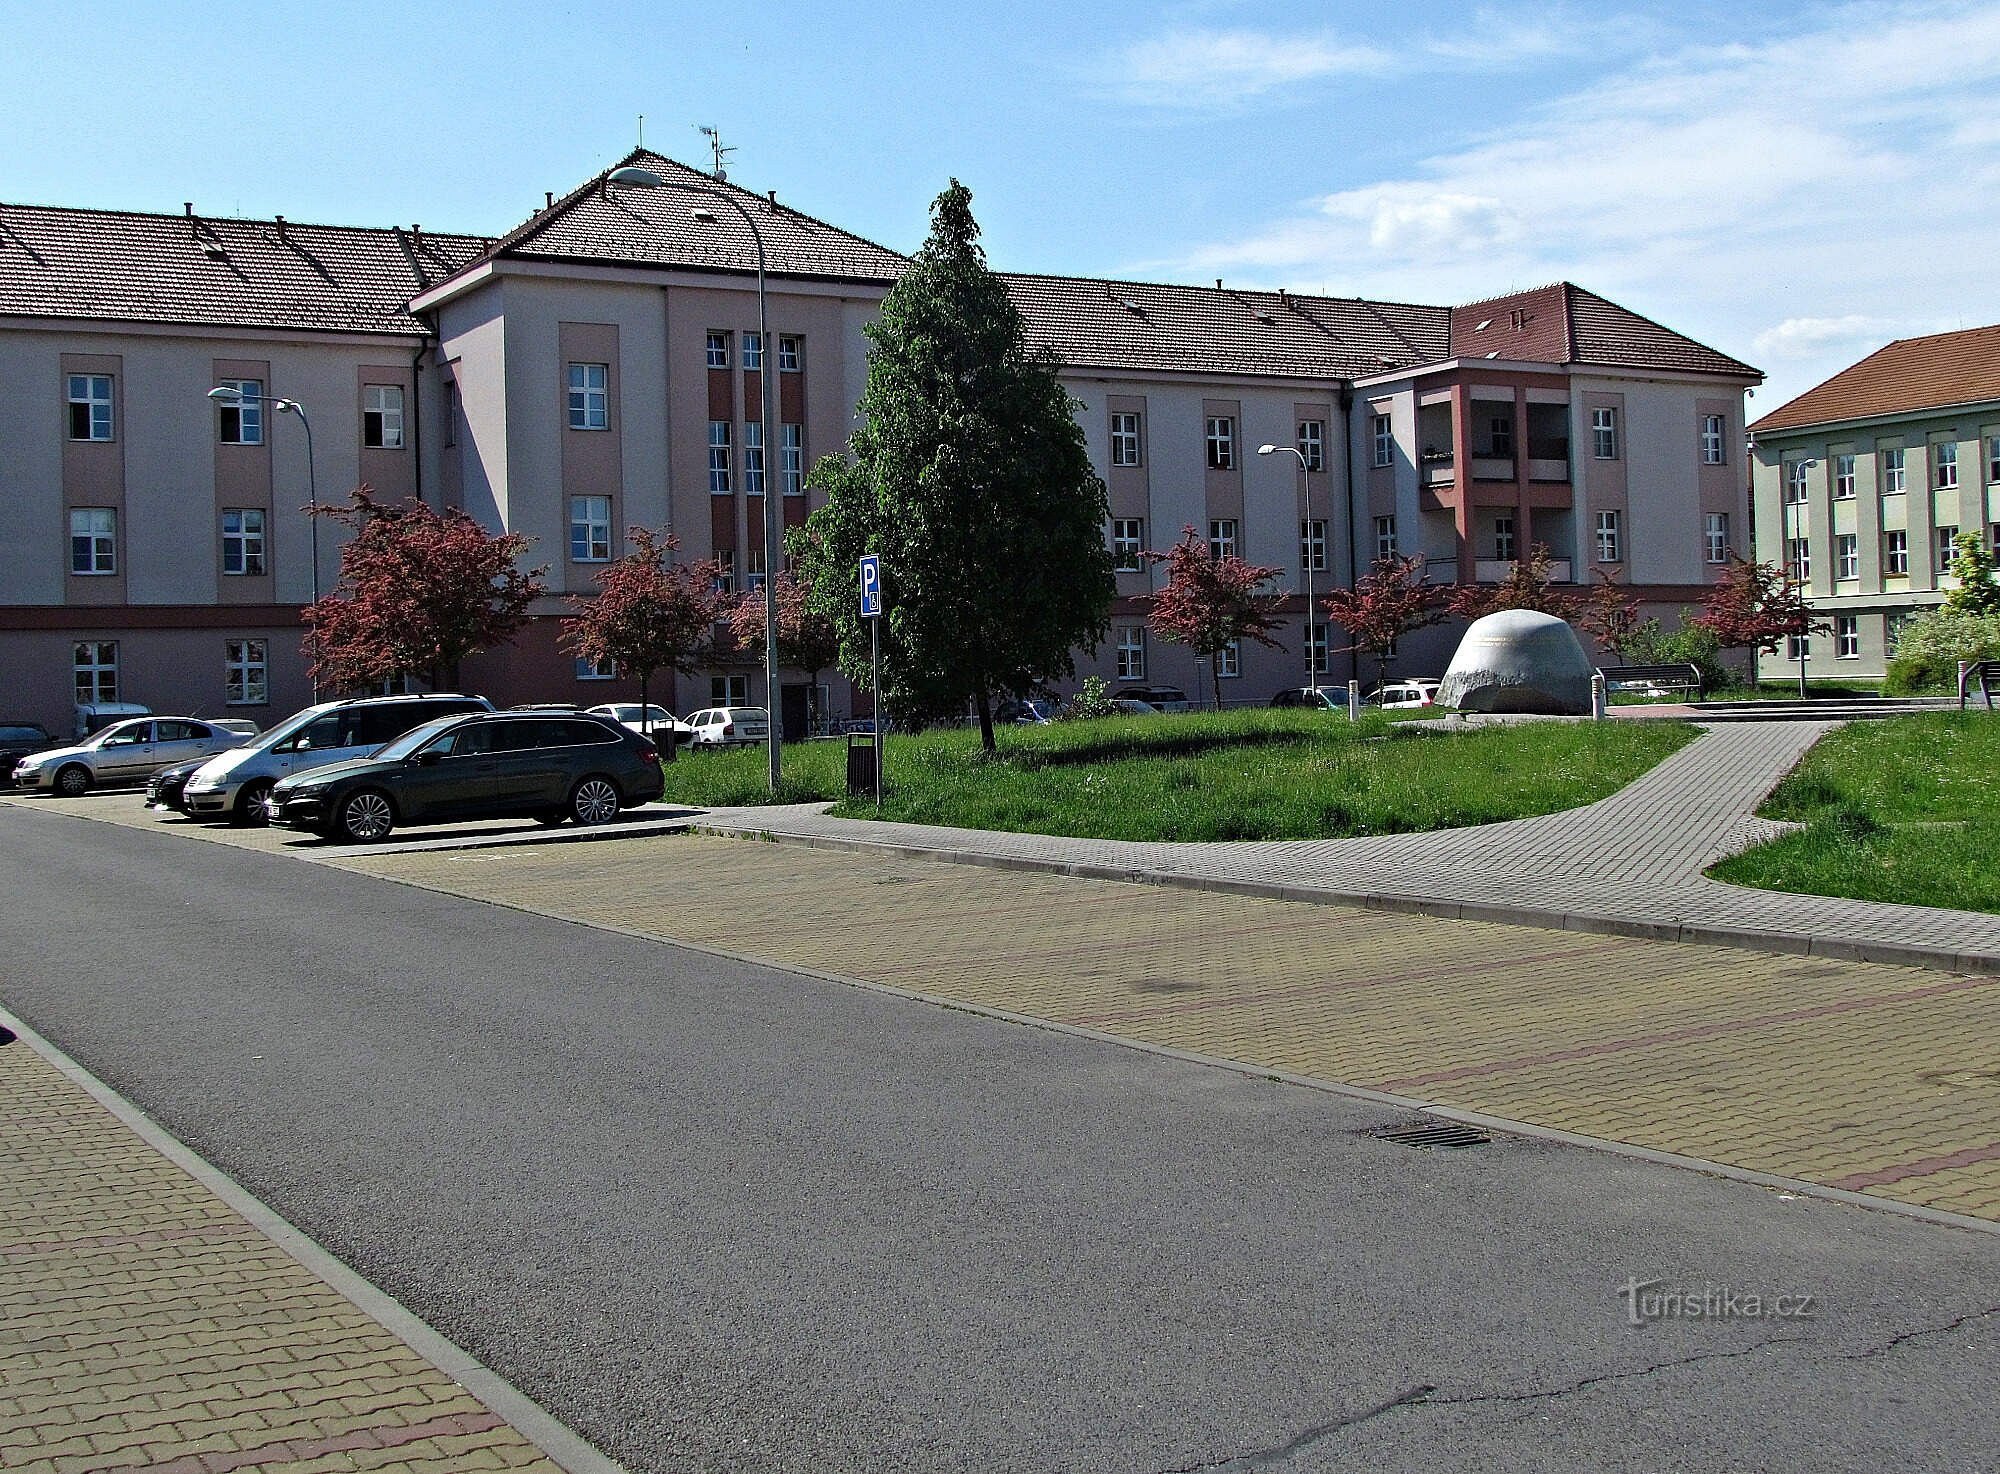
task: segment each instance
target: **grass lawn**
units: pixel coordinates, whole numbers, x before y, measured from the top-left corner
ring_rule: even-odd
[[[1356,724],[1319,712],[1258,709],[1215,714],[1139,717],[1003,729],[995,758],[982,757],[975,731],[939,731],[889,739],[884,817],[909,822],[1083,837],[1174,841],[1315,838],[1432,830],[1554,812],[1606,797],[1691,739],[1693,728],[1674,722],[1536,723],[1450,732],[1436,722],[1399,722],[1375,712]],[[685,755],[667,769],[667,800],[708,806],[765,803],[765,754],[760,748]],[[824,742],[786,748],[786,802],[842,798],[836,814],[873,818],[872,801],[844,801],[844,743]]]
[[[1765,817],[1804,823],[1807,828],[1714,866],[1711,875],[1738,884],[1781,890],[2000,913],[2000,797],[1993,786],[2000,771],[2000,718],[1981,713],[1941,712],[1850,724],[1819,742],[1758,810]]]

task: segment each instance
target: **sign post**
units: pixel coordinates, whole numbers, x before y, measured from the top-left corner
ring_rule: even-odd
[[[882,773],[886,732],[885,707],[881,686],[879,633],[882,610],[882,594],[879,555],[869,554],[859,559],[860,615],[868,621],[871,633],[871,688],[874,700],[874,796],[877,810],[882,806]]]

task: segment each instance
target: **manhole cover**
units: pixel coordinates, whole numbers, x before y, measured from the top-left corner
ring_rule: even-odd
[[[1473,1127],[1449,1121],[1433,1121],[1371,1130],[1365,1133],[1382,1140],[1420,1148],[1457,1149],[1490,1144],[1491,1136]]]

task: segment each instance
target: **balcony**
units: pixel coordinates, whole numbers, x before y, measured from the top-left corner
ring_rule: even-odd
[[[1528,480],[1538,482],[1568,482],[1570,473],[1566,450],[1561,455],[1543,457],[1531,456],[1528,461]]]
[[[1421,458],[1421,484],[1425,486],[1452,485],[1455,480],[1455,458],[1451,452],[1426,451]]]
[[[1476,561],[1474,567],[1474,581],[1481,583],[1499,583],[1511,576],[1517,565],[1515,560],[1492,560],[1482,559]],[[1549,565],[1552,582],[1567,583],[1572,582],[1571,561],[1567,559],[1551,559]]]
[[[1473,480],[1511,482],[1515,475],[1515,461],[1511,455],[1493,455],[1481,456],[1476,454],[1471,462]]]

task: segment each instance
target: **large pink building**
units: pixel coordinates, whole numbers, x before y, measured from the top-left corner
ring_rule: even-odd
[[[807,467],[843,447],[866,374],[867,325],[905,258],[778,202],[640,152],[665,187],[620,188],[595,178],[497,241],[406,231],[0,205],[0,716],[66,722],[72,701],[105,698],[272,721],[309,699],[296,610],[312,592],[305,437],[294,415],[233,411],[204,397],[222,382],[297,401],[311,418],[318,497],[336,501],[356,483],[466,509],[486,524],[529,534],[552,591],[519,642],[469,663],[465,682],[500,701],[605,699],[628,688],[560,651],[557,620],[636,525],[671,528],[686,556],[721,559],[738,589],[760,581],[763,495],[779,495],[788,525],[808,514]],[[1758,371],[1568,283],[1458,308],[1020,274],[1006,278],[1034,339],[1057,350],[1111,504],[1105,535],[1120,567],[1111,641],[1080,659],[1080,672],[1198,688],[1193,658],[1147,639],[1143,613],[1155,577],[1135,554],[1173,542],[1184,525],[1284,574],[1290,622],[1281,652],[1252,647],[1225,661],[1224,699],[1256,703],[1305,678],[1304,584],[1347,583],[1382,553],[1422,553],[1437,581],[1493,580],[1539,543],[1579,582],[1604,569],[1664,613],[1695,601],[1748,531],[1742,407]],[[670,694],[677,707],[765,697],[753,655],[727,655]],[[757,221],[769,258],[769,344],[758,341],[752,236],[715,189],[729,189]],[[1438,629],[1397,652],[1401,674],[1437,674],[1454,635]],[[759,445],[761,374],[777,373],[777,443]],[[806,673],[792,672],[776,704],[795,731],[806,713]],[[318,584],[332,587],[339,549],[323,536]],[[819,709],[847,713],[856,697],[838,680]],[[1350,657],[1333,652],[1320,669],[1344,681]]]

